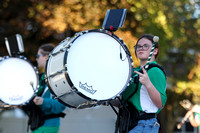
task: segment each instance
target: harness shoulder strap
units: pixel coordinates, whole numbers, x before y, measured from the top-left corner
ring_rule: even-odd
[[[135,78],[134,76],[134,83],[136,83],[136,88],[134,92],[127,98],[126,102],[137,92],[139,83],[139,78],[138,74]],[[149,64],[149,65],[146,70],[147,71],[152,68],[155,67],[157,67],[162,70],[165,75],[166,78],[166,73],[164,68],[160,65],[153,63]],[[142,70],[142,69],[138,71],[141,73],[143,73]]]
[[[162,70],[165,75],[166,78],[166,73],[164,68],[160,65],[158,64],[152,63],[150,64],[149,64],[148,68],[145,70],[147,71],[153,67],[157,67]],[[142,71],[142,70],[141,69],[141,71]]]

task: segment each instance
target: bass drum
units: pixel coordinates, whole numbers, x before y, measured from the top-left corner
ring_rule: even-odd
[[[91,30],[78,33],[74,38],[69,41],[67,39],[63,41],[54,49],[50,55],[46,65],[46,81],[51,91],[58,99],[58,100],[67,105],[76,108],[84,108],[89,107],[98,103],[99,102],[106,101],[114,98],[120,95],[123,90],[128,86],[131,80],[133,68],[133,63],[132,58],[124,42],[115,35],[107,31],[103,30]]]
[[[32,65],[26,58],[22,56],[16,57],[11,57],[5,56],[0,62],[0,86],[1,84],[0,91],[0,99],[5,103],[11,105],[19,105],[23,104],[27,102],[34,96],[34,92],[36,92],[38,87],[38,72],[37,68]]]

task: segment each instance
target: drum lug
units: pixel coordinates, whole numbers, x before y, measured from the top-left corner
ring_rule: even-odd
[[[60,49],[58,52],[52,53],[49,55],[51,56],[56,56],[58,54],[66,51],[66,48],[64,48]]]
[[[49,75],[50,76],[45,77],[45,79],[51,78],[59,74],[63,74],[61,73],[65,72],[65,70],[61,70],[59,71],[58,71],[54,73]]]

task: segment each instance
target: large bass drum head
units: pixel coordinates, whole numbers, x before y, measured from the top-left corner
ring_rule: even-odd
[[[121,93],[127,86],[130,80],[132,73],[132,61],[131,57],[128,53],[127,49],[122,40],[111,34],[103,32],[95,31],[88,31],[90,32],[85,32],[81,34],[77,37],[71,42],[71,46],[68,52],[66,53],[67,57],[65,61],[66,66],[68,75],[75,88],[84,96],[93,100],[107,100],[113,98]]]

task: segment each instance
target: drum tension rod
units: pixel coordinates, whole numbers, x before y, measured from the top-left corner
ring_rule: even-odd
[[[53,77],[57,75],[57,74],[61,74],[66,70],[62,70],[58,71],[52,74],[45,78],[45,79]]]
[[[64,49],[59,50],[58,52],[52,53],[49,55],[56,56],[58,54],[66,51],[66,49],[62,48]]]

